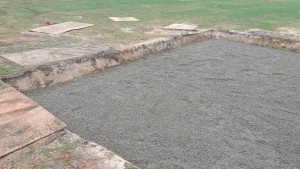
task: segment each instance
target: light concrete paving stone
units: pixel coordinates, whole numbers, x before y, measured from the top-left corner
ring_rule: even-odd
[[[116,22],[136,22],[141,21],[133,17],[107,17],[110,19]]]
[[[96,45],[80,44],[73,44],[71,45],[58,47],[41,49],[28,51],[24,52],[7,54],[1,56],[17,64],[24,66],[32,66],[41,65],[57,61],[74,58],[79,57],[83,57],[88,55],[92,55],[103,51],[108,49],[108,48]]]
[[[183,24],[173,23],[175,24],[172,24],[168,26],[164,27],[164,29],[179,30],[197,30],[195,29],[199,27],[195,25]]]
[[[41,27],[33,29],[32,29],[29,31],[35,32],[51,34],[59,34],[70,31],[75,30],[82,29],[88,27],[93,26],[93,24],[84,23],[74,22],[66,22],[62,23],[48,26]]]
[[[157,29],[153,29],[153,30],[146,32],[145,33],[147,34],[161,36],[174,36],[181,35],[182,33],[182,31],[176,30],[171,30]]]
[[[121,28],[122,31],[126,33],[130,33],[130,34],[134,33],[134,29],[132,28],[127,28],[129,27],[125,28]]]
[[[281,28],[277,28],[275,31],[280,33],[283,34],[289,35],[293,35],[300,38],[300,29],[299,29],[292,27],[279,27]]]

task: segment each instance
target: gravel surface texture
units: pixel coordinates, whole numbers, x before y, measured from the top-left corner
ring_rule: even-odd
[[[26,94],[54,114],[68,125],[68,129],[88,140],[94,141],[118,154],[122,157],[141,168],[158,169],[178,169],[185,168],[189,169],[214,168],[238,169],[245,168],[274,168],[296,169],[300,168],[300,54],[256,46],[237,43],[224,40],[208,40],[154,55],[148,56],[137,61],[106,70],[99,74],[77,80],[68,84],[35,90]]]

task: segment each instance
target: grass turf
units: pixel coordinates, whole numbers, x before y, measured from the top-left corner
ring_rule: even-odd
[[[44,24],[46,17],[54,22],[75,21],[94,23],[97,26],[76,32],[83,34],[102,34],[98,37],[103,37],[107,39],[122,39],[123,33],[120,33],[120,28],[125,27],[131,27],[141,32],[156,27],[160,27],[175,22],[182,22],[193,23],[207,28],[216,27],[230,28],[239,30],[243,30],[251,28],[258,28],[266,30],[272,30],[278,27],[287,26],[300,27],[299,21],[300,17],[299,0],[225,0],[163,0],[83,0],[25,0],[2,0],[0,3],[0,37],[14,35],[20,32],[28,29],[37,27]],[[138,23],[115,23],[106,18],[110,16],[131,16],[136,17],[142,21]],[[138,38],[142,39],[145,35],[131,35],[135,37],[127,36],[124,38],[134,39]]]
[[[22,68],[16,64],[13,63],[5,59],[0,57],[0,78],[5,75],[14,74],[12,73],[16,73]]]
[[[0,90],[6,87],[8,87],[8,85],[7,85],[2,81],[1,80],[2,77],[6,75],[14,74],[22,70],[22,67],[1,57],[0,58]]]
[[[9,86],[7,85],[3,82],[0,80],[0,90],[5,88]]]

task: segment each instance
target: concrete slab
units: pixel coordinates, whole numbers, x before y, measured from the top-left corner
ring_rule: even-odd
[[[88,27],[93,26],[93,24],[84,23],[74,22],[66,22],[62,23],[48,26],[41,27],[33,29],[32,29],[29,31],[35,32],[51,34],[59,34],[70,31],[75,30],[82,29]]]
[[[92,142],[87,141],[72,133],[65,130],[63,130],[50,135],[36,142],[2,158],[0,158],[0,165],[3,169],[20,168],[44,168],[67,169],[72,169],[76,168],[85,169],[136,169],[138,168],[120,157],[112,152],[103,147]]]
[[[6,113],[13,112],[18,110],[22,110],[35,107],[38,107],[38,105],[33,101],[17,91],[15,89],[11,88],[6,88],[8,89],[1,90],[0,93],[0,116]],[[3,119],[0,119],[0,125],[2,120]]]
[[[134,22],[141,21],[133,17],[107,17],[110,19],[116,22]]]
[[[0,105],[0,115],[3,114],[16,111],[18,110],[31,108],[36,107],[37,107],[37,104],[31,100],[27,98],[25,99],[17,99],[5,102],[1,102]]]
[[[195,29],[199,26],[194,25],[182,24],[173,23],[175,24],[172,24],[168,26],[164,27],[164,29],[179,30],[197,30]]]
[[[17,98],[22,99],[27,98],[27,97],[19,92],[18,93],[15,89],[11,88],[7,88],[0,90],[0,103],[3,102],[4,102],[16,99]]]
[[[130,33],[130,34],[134,33],[134,29],[132,28],[121,28],[122,31],[126,33]]]
[[[0,97],[2,102],[0,102],[0,157],[1,157],[31,143],[57,131],[64,129],[66,125],[56,118],[50,113],[25,96],[20,93],[12,88],[8,88],[0,92]],[[2,99],[9,95],[15,96],[13,97],[9,96],[6,100]]]
[[[275,31],[275,32],[279,32],[280,34],[289,35],[294,35],[296,37],[300,38],[300,29],[299,29],[292,27],[279,27],[281,28],[277,28]]]
[[[57,61],[73,58],[86,56],[98,53],[108,49],[108,48],[103,47],[96,45],[74,44],[73,45],[65,46],[50,48],[41,49],[29,51],[17,53],[5,54],[1,56],[11,61],[23,66],[30,66],[41,65]]]
[[[182,33],[182,31],[176,30],[170,30],[158,29],[154,29],[154,30],[146,32],[145,33],[147,34],[161,36],[174,36],[181,35]]]

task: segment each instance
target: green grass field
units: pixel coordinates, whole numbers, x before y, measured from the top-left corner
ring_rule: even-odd
[[[47,47],[50,44],[55,47],[56,42],[33,43],[31,39],[29,44],[25,41],[22,45],[12,43],[12,48],[5,46],[1,48],[1,39],[12,39],[21,36],[21,32],[37,27],[44,26],[47,17],[51,21],[57,23],[68,21],[76,21],[96,24],[95,26],[80,30],[64,33],[73,37],[82,37],[86,39],[90,39],[107,45],[124,44],[148,39],[152,37],[143,32],[162,27],[172,23],[187,23],[199,25],[200,28],[214,28],[218,27],[227,29],[244,30],[252,28],[257,28],[265,30],[273,30],[279,27],[293,27],[300,28],[300,5],[299,0],[0,0],[0,47],[0,53],[24,51],[29,45],[30,49]],[[10,74],[19,70],[19,68],[13,64],[7,62],[0,59],[0,75]],[[109,16],[132,16],[141,20],[141,22],[128,23],[114,22],[108,19]],[[135,31],[131,34],[122,32],[120,28],[130,28]]]
[[[300,5],[299,0],[25,0],[0,0],[0,37],[9,36],[14,36],[22,31],[39,26],[44,24],[46,17],[57,23],[67,21],[77,21],[97,24],[95,27],[80,31],[81,34],[86,35],[97,33],[99,37],[113,38],[108,34],[114,34],[118,37],[122,37],[122,33],[119,32],[121,27],[129,27],[133,28],[138,32],[142,32],[156,27],[160,27],[175,22],[180,22],[193,23],[205,28],[221,27],[239,30],[245,30],[251,28],[258,28],[266,30],[272,30],[278,27],[286,26],[300,28]],[[110,16],[134,16],[142,21],[138,23],[115,23],[106,18]]]

